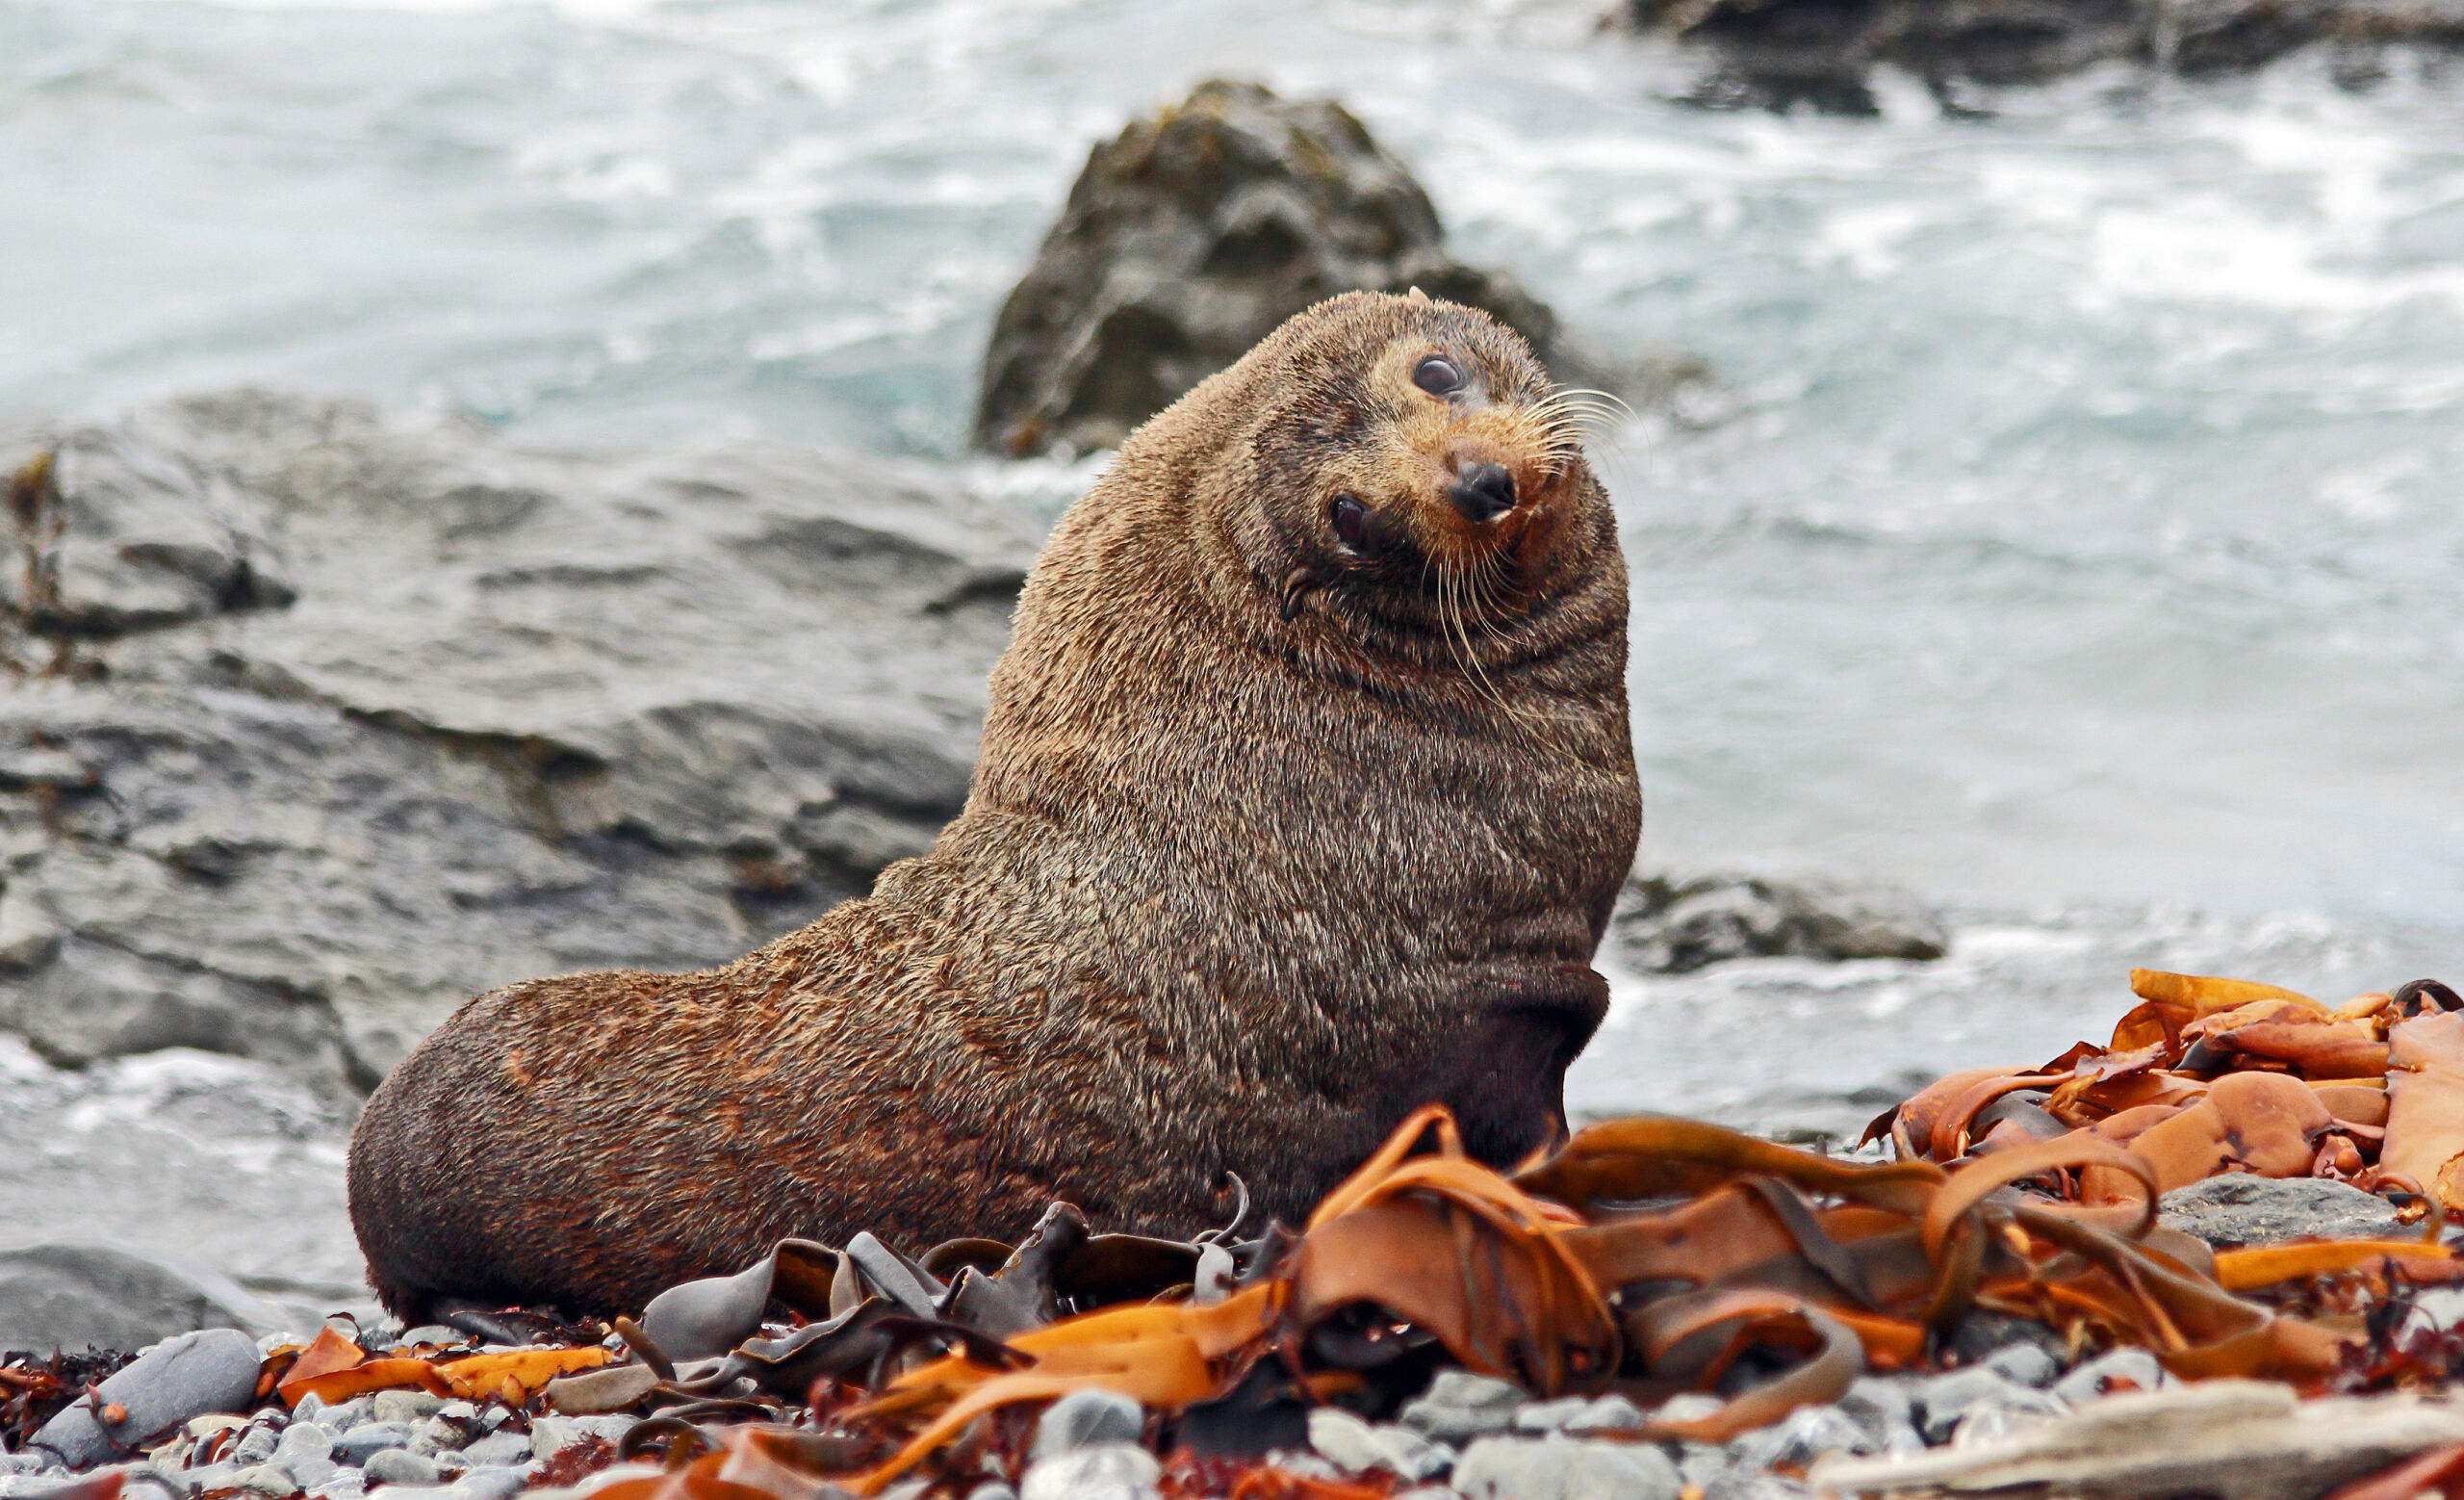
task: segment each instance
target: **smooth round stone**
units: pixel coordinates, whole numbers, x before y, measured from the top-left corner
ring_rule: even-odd
[[[369,1484],[406,1485],[435,1485],[440,1477],[439,1468],[433,1461],[401,1448],[389,1448],[373,1454],[364,1464],[364,1473]]]
[[[406,1447],[412,1435],[412,1429],[406,1424],[396,1422],[369,1422],[360,1425],[342,1435],[333,1444],[331,1457],[346,1464],[365,1465],[373,1455],[382,1451]]]
[[[210,1329],[165,1340],[99,1384],[100,1405],[120,1405],[128,1416],[107,1433],[97,1420],[91,1404],[82,1403],[63,1409],[35,1434],[28,1446],[47,1449],[70,1466],[84,1468],[111,1460],[203,1414],[244,1410],[253,1401],[261,1361],[251,1338],[236,1329]]]
[[[524,1488],[527,1481],[527,1468],[517,1465],[488,1465],[474,1467],[453,1482],[449,1490],[455,1500],[509,1500]]]
[[[1128,1443],[1111,1443],[1073,1449],[1035,1462],[1028,1468],[1020,1491],[1020,1500],[1159,1500],[1160,1464],[1143,1448]]]
[[[1085,1388],[1068,1393],[1052,1403],[1039,1421],[1030,1455],[1039,1461],[1077,1449],[1118,1443],[1137,1443],[1143,1431],[1144,1413],[1141,1404],[1125,1395],[1095,1388]]]
[[[388,1390],[374,1393],[372,1402],[372,1419],[381,1422],[396,1422],[407,1425],[435,1414],[445,1404],[443,1399],[424,1391],[405,1390]]]
[[[1557,1437],[1535,1439],[1490,1437],[1471,1444],[1453,1468],[1451,1486],[1472,1500],[1679,1500],[1683,1484],[1674,1463],[1655,1446],[1599,1441],[1579,1441]]]
[[[1984,1403],[2015,1399],[2026,1390],[1991,1369],[1979,1366],[1954,1371],[1924,1383],[1915,1393],[1914,1407],[1922,1413],[1915,1425],[1930,1444],[1946,1443],[1960,1421],[1972,1407]]]

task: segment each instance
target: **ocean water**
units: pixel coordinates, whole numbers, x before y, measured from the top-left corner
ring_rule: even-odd
[[[215,4],[0,0],[0,415],[113,411],[150,396],[244,381],[370,396],[398,409],[474,412],[522,443],[620,449],[755,433],[946,460],[970,483],[1049,509],[1089,469],[989,464],[962,452],[982,340],[1092,142],[1214,74],[1339,96],[1422,175],[1466,259],[1510,268],[1603,352],[1681,348],[1717,374],[1684,409],[1597,435],[1634,573],[1632,694],[1652,865],[1810,870],[1897,881],[1952,914],[1955,951],[1937,966],[1756,961],[1678,978],[1616,974],[1617,1013],[1573,1081],[1579,1111],[1668,1108],[1768,1126],[1846,1129],[1909,1076],[1978,1062],[2029,1063],[2111,1025],[2134,964],[2240,973],[2335,996],[2464,965],[2464,62],[2399,55],[2369,88],[2341,87],[2319,57],[2197,85],[2114,71],[1994,97],[1987,118],[1945,118],[1912,81],[1884,79],[1878,119],[1708,113],[1672,102],[1688,75],[1668,52],[1600,31],[1594,0],[609,0]]]

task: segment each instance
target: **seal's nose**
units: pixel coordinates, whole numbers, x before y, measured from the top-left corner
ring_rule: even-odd
[[[1448,491],[1449,497],[1460,513],[1473,522],[1487,522],[1511,509],[1516,503],[1515,483],[1511,472],[1502,464],[1485,462],[1466,466]]]

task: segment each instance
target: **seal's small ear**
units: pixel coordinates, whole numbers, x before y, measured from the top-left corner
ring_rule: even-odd
[[[1410,300],[1425,304],[1431,300],[1420,287],[1416,285],[1409,288],[1407,295]]]

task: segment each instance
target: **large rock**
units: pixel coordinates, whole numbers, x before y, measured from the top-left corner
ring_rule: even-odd
[[[1676,973],[1744,957],[1797,956],[1835,961],[1871,958],[1927,961],[1943,957],[1949,939],[1938,918],[1912,896],[1892,887],[1813,878],[1784,880],[1742,874],[1680,875],[1639,872],[1629,880],[1612,921],[1612,932],[1628,959],[1644,971]]]
[[[2165,1194],[2160,1203],[2160,1222],[2220,1247],[2270,1243],[2309,1236],[2338,1239],[2403,1237],[2406,1233],[2394,1203],[2348,1184],[2321,1178],[2268,1178],[2243,1172],[2204,1179]]]
[[[253,1339],[230,1328],[187,1333],[158,1345],[100,1384],[95,1401],[64,1408],[31,1437],[30,1447],[54,1453],[69,1465],[82,1467],[124,1456],[195,1416],[244,1410],[254,1398],[262,1362]]]
[[[258,1334],[281,1330],[284,1313],[216,1272],[174,1265],[120,1247],[87,1243],[54,1243],[0,1253],[0,1349],[43,1353],[87,1349],[135,1350],[180,1333],[210,1328],[239,1328]]]
[[[513,452],[470,427],[398,431],[363,407],[241,392],[160,405],[115,425],[38,432],[16,446],[58,457],[21,472],[8,520],[24,561],[0,592],[19,681],[0,701],[0,1021],[57,1062],[184,1045],[274,1059],[370,1084],[465,996],[516,978],[590,967],[690,968],[721,961],[861,890],[887,861],[921,850],[964,799],[985,685],[1034,543],[1019,522],[868,459],[753,444],[621,462]]]
[[[1562,380],[1656,388],[1700,373],[1667,356],[1612,378],[1568,349],[1553,313],[1502,272],[1469,268],[1448,255],[1436,211],[1421,186],[1341,105],[1329,100],[1286,101],[1254,83],[1202,83],[1184,103],[1130,124],[1116,139],[1096,145],[1031,268],[1000,311],[986,357],[976,433],[984,448],[1020,457],[1065,445],[1081,452],[1116,446],[1134,427],[1242,354],[1289,317],[1322,298],[1351,290],[1423,291],[1486,310],[1524,334]]]
[[[1957,80],[1994,85],[2040,81],[2096,64],[2120,61],[2193,75],[2251,68],[2313,42],[2331,41],[2362,52],[2392,41],[2464,45],[2464,0],[1628,0],[1623,13],[1635,29],[1678,37],[1706,50],[1715,66],[1699,93],[1706,102],[1784,107],[1802,103],[1844,114],[1874,109],[1866,79],[1877,65],[1897,65],[1940,86]]]

